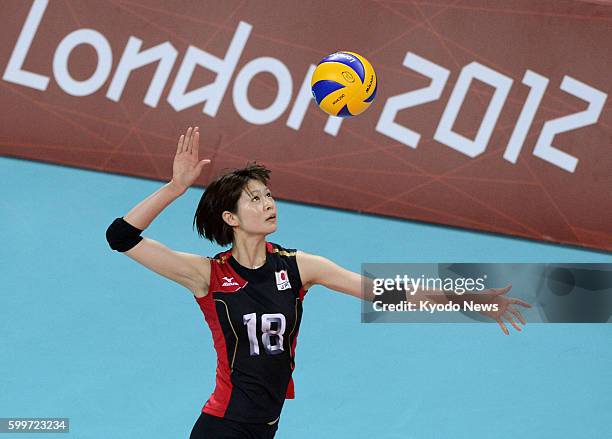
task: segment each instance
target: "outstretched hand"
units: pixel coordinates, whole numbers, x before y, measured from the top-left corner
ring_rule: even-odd
[[[206,164],[210,163],[209,159],[198,160],[199,140],[199,127],[189,127],[185,134],[180,136],[178,143],[177,149],[173,164],[173,173],[172,182],[181,188],[185,190],[193,184],[200,175],[203,168]]]
[[[493,288],[485,290],[476,296],[475,302],[485,304],[497,304],[497,311],[487,310],[479,313],[497,321],[503,332],[509,336],[509,332],[503,320],[504,319],[512,325],[517,331],[521,331],[520,327],[514,319],[515,318],[525,326],[526,323],[522,315],[513,305],[519,305],[528,308],[533,307],[528,303],[518,299],[514,299],[504,296],[511,288],[511,284],[503,288]]]

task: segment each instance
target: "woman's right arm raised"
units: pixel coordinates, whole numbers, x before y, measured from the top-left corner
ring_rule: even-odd
[[[210,277],[210,261],[206,258],[198,255],[174,251],[154,240],[140,236],[140,232],[144,231],[159,214],[167,206],[186,191],[193,184],[200,174],[202,169],[210,160],[198,160],[199,138],[199,131],[190,127],[185,134],[180,137],[173,165],[173,176],[172,180],[133,208],[122,218],[117,218],[108,229],[106,233],[107,239],[111,248],[123,252],[129,257],[155,272],[184,286],[198,296],[207,294]]]

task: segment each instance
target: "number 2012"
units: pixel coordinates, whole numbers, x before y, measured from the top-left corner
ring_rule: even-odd
[[[434,139],[472,158],[476,157],[485,151],[497,121],[513,83],[511,78],[485,66],[477,62],[473,62],[463,67],[435,132]],[[545,122],[533,151],[534,155],[573,174],[578,162],[577,158],[552,146],[553,138],[558,134],[596,123],[603,109],[607,97],[605,93],[566,75],[560,85],[562,90],[589,103],[586,110]],[[441,95],[450,74],[450,70],[408,51],[402,65],[432,79],[429,86],[389,98],[379,119],[376,130],[412,148],[416,148],[421,137],[419,133],[395,122],[394,119],[398,111],[437,100]],[[528,69],[521,82],[531,88],[503,156],[509,162],[516,163],[539,106],[549,83],[549,79]],[[452,130],[473,79],[477,79],[493,87],[495,91],[474,139],[470,139]]]

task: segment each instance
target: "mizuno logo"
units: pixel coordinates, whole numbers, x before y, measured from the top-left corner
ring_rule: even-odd
[[[235,286],[239,286],[239,284],[235,281],[233,277],[223,277],[221,278],[225,281],[222,285],[222,287]]]

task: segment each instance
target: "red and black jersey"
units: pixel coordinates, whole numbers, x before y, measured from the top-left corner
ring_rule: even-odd
[[[294,397],[292,374],[295,365],[294,360],[295,349],[302,313],[302,302],[305,294],[296,262],[296,251],[266,242],[266,263],[257,269],[249,269],[239,264],[233,257],[230,250],[217,255],[211,261],[211,274],[209,292],[205,297],[196,299],[211,330],[217,355],[216,384],[215,390],[202,409],[204,413],[241,422],[272,422],[279,417],[285,399]]]

